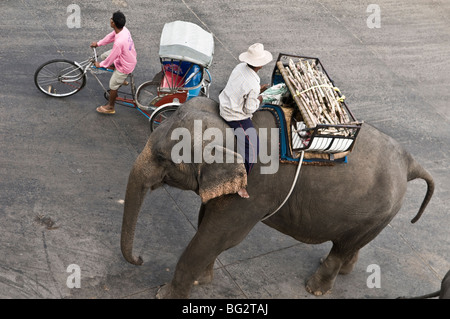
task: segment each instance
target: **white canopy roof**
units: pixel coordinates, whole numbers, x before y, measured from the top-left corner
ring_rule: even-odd
[[[184,60],[198,64],[205,67],[209,67],[211,65],[214,51],[214,42],[212,34],[206,31],[197,25],[193,23],[181,21],[175,21],[165,24],[161,36],[159,54],[161,58],[168,58]]]

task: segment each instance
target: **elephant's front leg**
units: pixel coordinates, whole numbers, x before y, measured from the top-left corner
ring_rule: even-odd
[[[220,252],[216,254],[203,250],[207,247],[202,247],[201,242],[201,236],[197,233],[192,240],[178,261],[172,281],[168,284],[161,287],[157,293],[156,297],[160,299],[184,299],[188,298],[193,284],[198,280],[201,275],[210,263],[214,263],[214,261]]]
[[[214,211],[206,215],[201,223],[197,232],[178,261],[172,281],[161,288],[157,295],[158,298],[188,298],[192,287],[195,282],[202,283],[211,282],[214,263],[219,254],[228,249],[240,243],[259,220],[259,216],[253,216],[249,213],[246,215],[239,210],[227,210],[226,213]]]
[[[211,283],[213,279],[214,275],[214,269],[213,271],[215,261],[214,261],[209,265],[207,266],[200,276],[194,283],[194,285],[202,285]]]
[[[209,264],[200,276],[194,283],[194,285],[201,285],[210,283],[213,279],[213,272],[214,264],[215,260]],[[197,223],[198,229],[199,229],[205,214],[206,208],[205,204],[202,203],[200,207],[198,219],[198,225]]]
[[[213,279],[213,272],[214,262],[211,263],[211,264],[207,266],[206,270],[202,273],[198,279],[194,281],[194,285],[202,285],[211,283]],[[173,285],[170,284],[160,287],[157,293],[157,298],[175,298],[173,297],[176,292],[172,292],[172,286]]]

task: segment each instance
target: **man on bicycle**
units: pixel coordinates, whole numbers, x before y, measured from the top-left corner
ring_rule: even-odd
[[[131,34],[125,26],[126,20],[125,16],[122,12],[118,11],[113,14],[113,15],[109,23],[114,30],[99,41],[91,43],[91,47],[96,47],[105,45],[114,42],[112,50],[106,52],[100,57],[104,60],[100,63],[96,61],[95,66],[100,67],[108,68],[114,65],[114,70],[109,83],[110,90],[109,95],[109,100],[108,104],[97,107],[96,111],[103,114],[115,114],[115,101],[117,97],[119,87],[125,83],[129,74],[133,72],[137,62],[137,56]]]

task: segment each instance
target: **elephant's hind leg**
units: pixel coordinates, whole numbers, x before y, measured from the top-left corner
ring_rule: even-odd
[[[358,257],[359,251],[357,251],[352,257],[341,266],[339,273],[345,275],[351,273],[358,259]]]
[[[317,270],[308,280],[306,284],[306,290],[312,294],[319,296],[330,292],[334,285],[335,280],[338,274],[347,274],[352,270],[357,260],[358,255],[358,251],[352,251],[342,250],[338,248],[338,245],[334,244],[329,254],[321,264]]]

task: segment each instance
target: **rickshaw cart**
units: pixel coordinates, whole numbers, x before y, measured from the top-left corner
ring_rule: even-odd
[[[163,120],[171,115],[179,105],[190,99],[199,95],[209,97],[209,87],[212,80],[208,69],[212,63],[214,51],[214,42],[212,34],[193,23],[182,21],[175,21],[164,25],[160,40],[159,54],[161,65],[161,70],[152,81],[145,82],[137,89],[136,96],[137,105],[141,112],[149,117],[151,130],[155,129]]]

